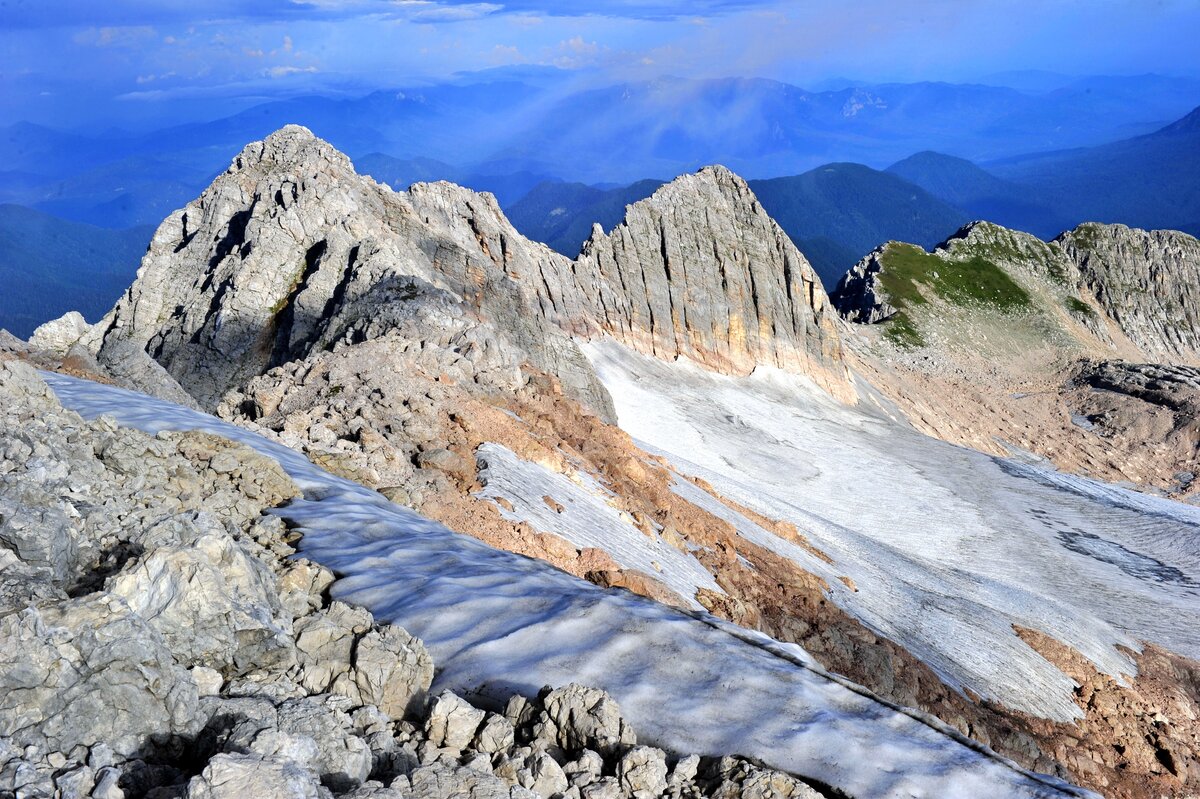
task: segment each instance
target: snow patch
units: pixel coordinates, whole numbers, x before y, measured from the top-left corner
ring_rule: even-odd
[[[579,484],[539,464],[521,459],[505,446],[486,442],[478,448],[479,478],[484,487],[477,495],[490,500],[505,499],[513,506],[511,513],[497,502],[501,514],[509,520],[530,523],[537,531],[556,534],[580,548],[593,547],[607,551],[622,568],[635,569],[660,580],[697,610],[704,609],[694,598],[699,587],[724,594],[710,573],[693,557],[667,544],[657,534],[650,536],[638,529],[627,513],[618,510],[607,502],[608,493],[589,475],[582,475]],[[560,507],[561,512],[543,500],[548,496]]]

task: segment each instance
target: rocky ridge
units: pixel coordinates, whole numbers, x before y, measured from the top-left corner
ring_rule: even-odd
[[[484,710],[451,693],[428,696],[435,667],[421,643],[398,627],[376,624],[367,611],[328,600],[331,572],[295,555],[294,538],[268,509],[299,493],[277,464],[242,445],[203,433],[163,433],[153,437],[116,426],[104,416],[90,423],[63,409],[29,366],[0,360],[3,424],[0,437],[0,556],[4,563],[0,608],[0,797],[51,797],[232,799],[236,797],[436,797],[609,799],[663,797],[817,797],[823,795],[801,780],[734,758],[682,756],[638,744],[614,700],[599,691],[574,684],[511,700],[502,709]]]
[[[920,329],[939,337],[932,309],[966,305],[977,314],[997,308],[1008,311],[1010,324],[1029,311],[1040,316],[1043,334],[1053,345],[1077,350],[1100,349],[1146,361],[1197,365],[1200,301],[1195,287],[1200,276],[1200,240],[1176,231],[1141,231],[1124,226],[1086,223],[1046,243],[1029,234],[984,222],[972,222],[929,253],[897,241],[882,245],[853,267],[830,295],[841,314],[850,321],[871,324],[900,321],[913,329],[915,336],[902,333],[901,346],[922,345]],[[1027,297],[998,294],[1006,281],[1014,281]],[[962,281],[940,271],[963,269]]]
[[[521,237],[505,219],[494,198],[445,183],[419,184],[400,194],[355,173],[349,159],[305,129],[291,125],[247,147],[198,199],[167,219],[156,232],[135,283],[86,341],[101,357],[125,340],[150,353],[203,407],[214,408],[224,394],[270,368],[326,350],[411,328],[417,317],[434,313],[460,321],[449,342],[466,358],[489,360],[497,386],[506,387],[524,363],[557,377],[565,390],[608,419],[612,408],[571,338],[559,330],[610,332],[648,350],[691,356],[727,369],[748,371],[760,356],[802,370],[846,400],[852,396],[833,319],[812,269],[755,201],[744,181],[716,168],[685,179],[630,211],[631,225],[621,229],[622,247],[601,258],[599,239],[577,263]],[[682,316],[683,296],[712,291],[718,282],[729,287],[711,319]],[[706,228],[682,227],[699,208],[708,208]],[[675,208],[670,224],[663,223],[663,208]],[[681,315],[669,324],[671,306]]]

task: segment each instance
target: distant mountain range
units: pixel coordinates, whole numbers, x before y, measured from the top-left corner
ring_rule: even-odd
[[[1049,239],[1084,222],[1122,223],[1147,229],[1176,229],[1200,236],[1200,112],[1199,108],[1182,119],[1150,134],[1096,147],[1024,156],[981,166],[965,159],[931,151],[920,152],[879,171],[859,164],[831,163],[792,177],[748,181],[762,203],[814,265],[826,286],[832,286],[849,267],[879,244],[891,240],[913,242],[927,248],[941,242],[969,220],[985,220]],[[608,229],[622,218],[624,206],[650,195],[662,182],[644,181],[621,188],[602,190],[585,185],[545,182],[505,210],[521,232],[573,258],[595,222]]]
[[[0,129],[0,158],[8,171],[0,181],[0,201],[34,207],[81,221],[113,227],[157,223],[165,210],[180,207],[224,168],[230,153],[290,122],[305,125],[350,154],[373,158],[379,153],[404,161],[430,160],[453,166],[454,175],[492,176],[494,186],[517,190],[521,175],[624,186],[644,177],[665,180],[707,164],[720,163],[751,179],[799,174],[826,163],[852,161],[879,168],[923,150],[950,153],[979,162],[1038,152],[1094,146],[1151,132],[1200,105],[1200,80],[1161,77],[1057,79],[1053,90],[1021,90],[1000,86],[935,83],[850,85],[820,92],[762,79],[687,80],[672,78],[587,88],[575,87],[564,78],[536,80],[491,74],[485,80],[378,92],[352,99],[309,96],[264,103],[223,118],[134,133],[111,129],[83,133],[59,131],[21,121]]]
[[[147,227],[113,230],[66,221],[35,210],[11,205],[0,206],[0,327],[22,338],[27,337],[38,324],[76,309],[92,322],[108,311],[133,278],[154,229]]]
[[[523,233],[573,257],[596,222],[609,229],[621,219],[625,205],[646,197],[667,179],[709,163],[722,163],[751,180],[765,208],[779,221],[829,286],[870,249],[890,238],[932,247],[970,219],[984,219],[1047,238],[1087,220],[1200,232],[1200,109],[1200,81],[1153,76],[1072,80],[1056,76],[1029,89],[935,83],[843,86],[817,93],[769,80],[661,80],[577,90],[552,80],[494,80],[376,93],[357,99],[306,97],[262,104],[222,119],[145,132],[61,132],[21,121],[0,129],[0,202],[36,210],[22,234],[5,241],[3,269],[33,268],[5,289],[32,281],[24,299],[5,299],[3,325],[20,331],[55,314],[55,307],[103,310],[110,300],[54,299],[56,285],[109,296],[105,275],[117,268],[126,284],[146,230],[202,190],[246,140],[262,138],[286,122],[304,123],[342,149],[358,153],[358,169],[397,190],[417,181],[447,180],[495,195]],[[20,209],[7,208],[1,221],[15,227]],[[117,231],[111,243],[95,227]],[[140,239],[137,248],[114,243]]]

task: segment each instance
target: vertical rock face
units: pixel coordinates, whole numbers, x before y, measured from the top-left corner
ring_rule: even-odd
[[[1123,331],[1151,360],[1200,365],[1200,240],[1181,232],[1165,230],[1145,231],[1124,226],[1087,223],[1062,235],[1054,242],[1078,268],[1082,281],[1095,295],[1097,300]]]
[[[744,182],[720,167],[680,179],[629,211],[629,219],[608,237],[599,231],[576,263],[516,233],[492,197],[445,183],[417,185],[400,194],[355,173],[349,159],[302,127],[289,126],[245,148],[202,196],[165,220],[155,235],[135,283],[93,334],[102,354],[130,342],[144,349],[205,407],[213,408],[225,393],[272,367],[397,331],[409,338],[465,351],[497,346],[514,370],[526,363],[558,377],[566,391],[604,416],[611,416],[611,403],[570,335],[608,333],[647,352],[667,357],[686,355],[722,371],[747,372],[760,362],[806,373],[839,397],[852,397],[834,321],[818,279],[787,237],[763,211]],[[428,324],[429,315],[444,317],[448,324]]]
[[[723,167],[709,167],[669,183],[650,198],[628,207],[625,221],[608,234],[596,228],[575,265],[573,285],[558,294],[547,285],[550,300],[572,328],[587,333],[590,323],[631,346],[661,357],[687,356],[721,372],[748,372],[761,363],[807,374],[834,395],[846,399],[852,395],[833,309],[815,272],[783,231],[760,206],[746,182]],[[583,308],[571,307],[571,289]]]

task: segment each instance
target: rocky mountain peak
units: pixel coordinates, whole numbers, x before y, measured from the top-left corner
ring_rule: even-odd
[[[350,159],[331,145],[313,134],[311,130],[301,125],[289,124],[269,135],[264,140],[248,144],[233,160],[227,172],[232,173],[264,166],[269,169],[284,169],[325,165],[325,172],[330,167],[347,171],[354,171]]]
[[[762,363],[809,375],[834,396],[848,400],[853,398],[836,323],[836,315],[814,270],[775,221],[765,211],[746,182],[724,167],[711,166],[666,184],[648,198],[628,207],[625,219],[610,234],[595,228],[574,267],[576,287],[600,329],[632,346],[663,358],[688,357],[720,372],[745,373]]]

